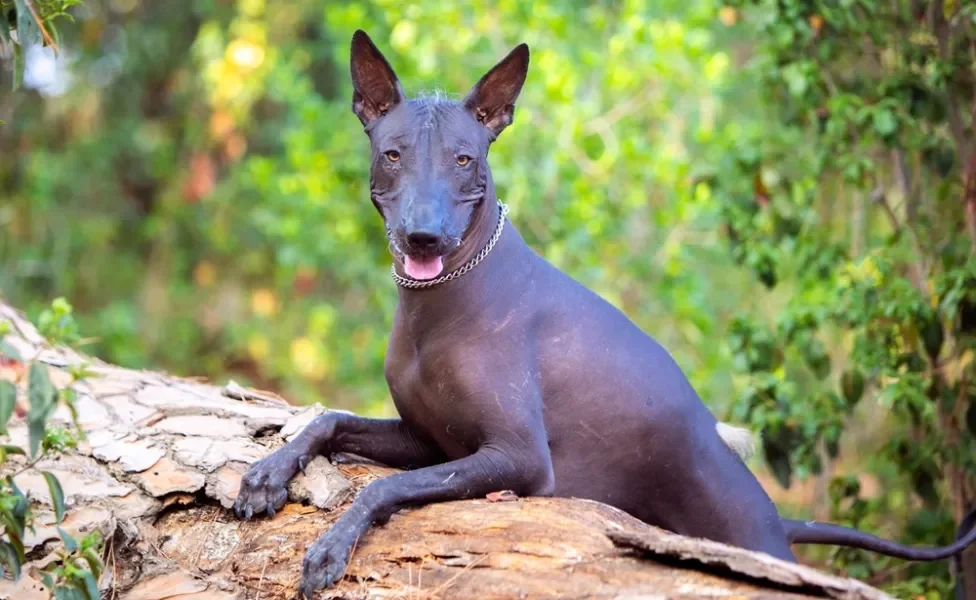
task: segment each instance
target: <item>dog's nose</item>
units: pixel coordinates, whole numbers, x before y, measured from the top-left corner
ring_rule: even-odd
[[[429,250],[433,249],[439,244],[440,238],[437,234],[427,231],[421,231],[413,231],[406,236],[408,242],[411,247],[417,250]]]

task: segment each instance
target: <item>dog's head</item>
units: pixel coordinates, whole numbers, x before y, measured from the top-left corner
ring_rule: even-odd
[[[495,201],[487,159],[489,146],[513,119],[515,102],[525,81],[529,60],[529,50],[526,44],[519,45],[482,77],[460,102],[435,96],[407,99],[391,66],[366,33],[359,30],[352,37],[350,66],[353,86],[352,110],[363,124],[371,145],[370,193],[372,202],[384,219],[391,244],[403,258],[405,274],[415,279],[434,279],[444,270],[445,259],[461,247],[476,213]]]

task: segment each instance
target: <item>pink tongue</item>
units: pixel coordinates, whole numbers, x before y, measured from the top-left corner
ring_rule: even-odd
[[[428,280],[437,277],[441,272],[443,268],[443,264],[442,257],[438,257],[418,259],[406,256],[404,262],[404,269],[407,275],[414,279],[421,280]]]

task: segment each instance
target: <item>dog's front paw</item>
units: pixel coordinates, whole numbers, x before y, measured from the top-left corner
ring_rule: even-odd
[[[234,505],[234,510],[237,517],[249,520],[255,515],[265,512],[272,517],[282,508],[287,500],[287,486],[292,477],[308,463],[309,457],[286,446],[253,464],[242,477],[240,489]]]
[[[331,529],[321,536],[309,547],[303,562],[303,569],[300,590],[303,597],[310,600],[316,591],[333,586],[341,579],[346,570],[352,549],[356,542],[357,535],[353,528],[346,528],[337,522]]]

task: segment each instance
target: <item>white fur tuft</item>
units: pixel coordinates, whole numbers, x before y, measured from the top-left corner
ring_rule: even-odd
[[[748,429],[731,425],[723,422],[718,422],[716,426],[717,433],[724,443],[740,457],[744,462],[749,460],[755,454],[756,448],[756,436]]]

